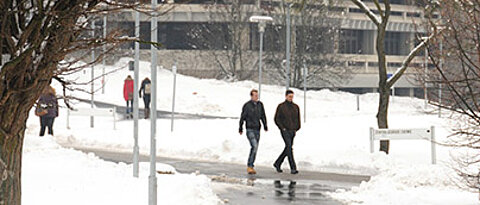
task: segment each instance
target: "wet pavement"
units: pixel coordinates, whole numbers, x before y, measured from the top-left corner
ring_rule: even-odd
[[[367,176],[305,171],[300,170],[300,173],[296,175],[289,174],[289,170],[284,170],[284,173],[276,173],[273,167],[264,167],[258,166],[254,168],[258,171],[256,175],[247,175],[245,165],[229,163],[212,162],[158,157],[157,161],[163,163],[169,164],[175,167],[178,172],[183,173],[195,173],[204,174],[210,177],[213,182],[213,187],[218,196],[228,204],[243,205],[253,205],[260,204],[264,205],[287,204],[297,204],[301,205],[308,204],[336,205],[342,203],[329,198],[327,192],[333,192],[338,189],[343,189],[347,190],[354,186],[358,185],[363,181],[367,181],[371,178]],[[70,147],[88,153],[93,153],[104,160],[116,162],[132,163],[132,153],[77,147]],[[140,161],[149,161],[149,157],[145,155],[140,155]],[[67,144],[63,147],[69,147]]]
[[[325,193],[329,192],[333,192],[339,187],[328,185],[329,182],[297,180],[299,181],[268,180],[257,180],[248,188],[233,186],[225,186],[213,185],[215,191],[222,199],[226,199],[229,204],[241,205],[248,204],[277,205],[289,204],[304,205],[316,204],[329,205],[340,205],[342,203],[331,198]]]

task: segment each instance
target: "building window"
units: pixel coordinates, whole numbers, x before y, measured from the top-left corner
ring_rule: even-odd
[[[420,12],[407,12],[407,17],[411,17],[420,18],[422,16]]]
[[[396,4],[405,5],[407,4],[406,0],[390,0],[391,5],[392,4]],[[363,0],[366,2],[374,2],[371,0]],[[383,0],[379,0],[380,3],[384,3],[384,2]]]
[[[219,4],[223,4],[227,3],[223,0],[174,0],[174,3],[181,4],[215,4],[215,3]]]
[[[318,27],[310,26],[296,26],[296,39],[295,41],[297,45],[297,49],[300,49],[305,52],[312,53],[322,53],[324,54],[329,53],[333,53],[334,47],[334,42],[335,28]]]
[[[280,25],[267,25],[265,29],[263,47],[264,51],[285,51],[285,38],[285,33],[286,31],[284,26]],[[259,36],[258,25],[256,24],[250,24],[250,44],[249,46],[251,50],[259,50]]]
[[[231,37],[231,33],[227,23],[185,23],[189,25],[189,28],[184,28],[188,31],[185,41],[189,44],[188,47],[189,49],[210,50],[223,50],[231,48],[232,41]],[[172,33],[171,35],[177,35]]]
[[[379,65],[379,63],[377,62],[368,62],[368,67],[378,67]]]
[[[362,42],[364,34],[364,31],[360,30],[356,30],[344,29],[346,30],[341,30],[340,34],[340,38],[339,53],[348,54],[360,54],[364,53],[362,50]]]
[[[401,33],[399,32],[386,32],[385,39],[385,51],[387,55],[401,55]]]
[[[347,64],[349,67],[365,67],[365,62],[359,61],[348,61]]]
[[[143,42],[150,42],[151,40],[151,23],[149,22],[140,22],[140,40]],[[140,43],[140,49],[150,49],[150,44],[144,43]]]

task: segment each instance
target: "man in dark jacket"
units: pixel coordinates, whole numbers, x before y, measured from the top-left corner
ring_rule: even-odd
[[[291,170],[291,174],[298,174],[296,165],[293,154],[293,141],[297,131],[301,128],[300,120],[300,111],[298,106],[293,101],[294,93],[290,90],[286,90],[286,101],[278,105],[275,115],[275,122],[281,132],[281,134],[285,144],[285,148],[273,165],[277,172],[282,172],[281,166],[286,156],[288,157],[289,163]]]
[[[268,130],[265,112],[264,108],[263,103],[259,101],[258,96],[258,91],[254,89],[250,92],[251,100],[244,104],[241,115],[239,125],[240,125],[239,130],[240,135],[244,134],[243,133],[243,125],[245,121],[246,123],[247,137],[250,143],[251,147],[249,156],[247,164],[247,170],[248,174],[256,174],[256,172],[253,167],[254,167],[254,163],[259,144],[260,134],[261,125],[260,120],[263,124],[265,131],[269,131]]]
[[[150,107],[151,95],[151,82],[149,78],[147,77],[142,81],[140,90],[139,91],[139,96],[141,99],[143,95],[143,97],[145,109],[144,113],[145,117],[145,119],[149,118]]]

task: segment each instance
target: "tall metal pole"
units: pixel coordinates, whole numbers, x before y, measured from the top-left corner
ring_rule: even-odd
[[[95,61],[95,50],[96,49],[92,48],[91,53],[92,62],[91,69],[91,108],[94,108],[94,66],[93,62]],[[95,20],[92,20],[91,25],[91,32],[92,38],[95,38]],[[93,128],[94,126],[94,117],[92,114],[90,117],[90,127]]]
[[[438,117],[441,118],[441,112],[442,106],[441,108],[442,102],[442,84],[440,81],[439,86],[438,94],[439,98],[439,104]],[[440,40],[440,44],[439,46],[441,59],[440,57],[440,69],[443,69],[443,42],[444,41]]]
[[[303,78],[304,84],[303,82],[304,86],[304,121],[306,124],[306,117],[307,101],[307,80],[308,70],[305,62],[304,60],[303,68],[304,66],[304,70],[303,74],[304,74]]]
[[[139,174],[139,155],[138,134],[139,130],[138,126],[139,110],[139,104],[138,100],[139,98],[139,94],[137,91],[139,90],[138,86],[139,82],[139,43],[135,41],[134,70],[134,108],[133,112],[134,116],[134,136],[133,159],[133,176],[138,178]],[[135,36],[138,40],[139,36],[139,29],[140,31],[139,24],[139,15],[140,15],[138,11],[135,11]]]
[[[171,132],[173,132],[174,128],[175,108],[176,89],[176,85],[177,69],[176,62],[175,62],[172,68],[173,76],[173,89],[172,104],[171,121]]]
[[[103,67],[102,68],[102,94],[106,93],[105,92],[105,70],[106,62],[105,57],[103,57],[102,60]],[[105,15],[103,17],[103,38],[106,39],[107,33],[107,16],[105,12]],[[103,53],[105,56],[106,51],[106,47],[105,43],[102,47]]]
[[[291,21],[290,17],[290,13],[291,5],[289,4],[287,4],[287,8],[286,29],[286,88],[288,91],[290,84],[290,43],[291,39],[290,32]]]
[[[428,96],[427,81],[426,83],[427,79],[428,75],[427,76],[428,68],[428,51],[427,47],[425,47],[425,51],[424,68],[424,103],[425,109],[427,108],[428,104]]]
[[[150,163],[149,188],[149,205],[157,205],[157,188],[156,165],[156,133],[157,105],[157,49],[155,45],[151,45],[151,78],[152,82],[151,91],[151,95],[152,99],[151,104],[151,132]],[[157,5],[157,0],[152,0],[151,2],[153,11],[151,21],[151,41],[156,43],[158,34],[157,30],[158,26],[157,11],[156,13]]]
[[[259,87],[259,100],[261,96],[262,75],[262,63],[263,41],[264,29],[265,29],[264,25],[261,24],[265,24],[264,22],[260,22],[258,26],[259,26],[260,39],[259,50]]]

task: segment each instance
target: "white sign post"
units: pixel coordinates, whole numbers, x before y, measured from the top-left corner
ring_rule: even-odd
[[[432,126],[429,128],[405,129],[378,129],[370,128],[370,152],[373,153],[374,151],[374,140],[410,140],[425,139],[431,141],[431,158],[432,164],[436,164],[436,156],[435,133],[435,128],[436,127]]]
[[[174,124],[175,116],[174,111],[175,113],[175,105],[176,87],[177,69],[176,62],[175,62],[172,68],[173,76],[173,89],[172,104],[171,121],[171,132],[173,132],[174,128]]]
[[[308,69],[306,65],[305,61],[304,59],[303,67],[304,67],[303,74],[304,76],[303,75],[304,96],[304,123],[306,123],[306,119],[307,119],[306,115],[307,111],[306,113],[307,101],[307,83]]]

